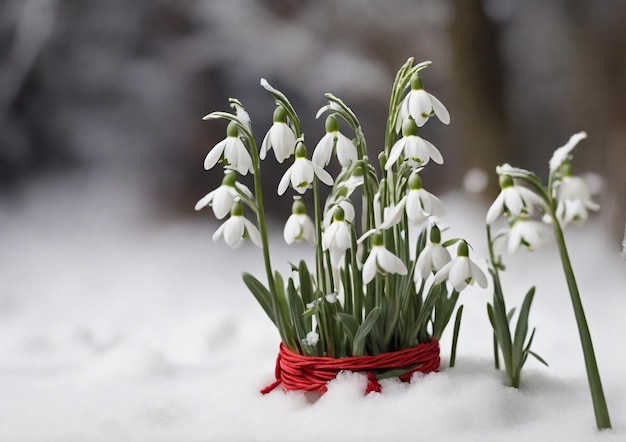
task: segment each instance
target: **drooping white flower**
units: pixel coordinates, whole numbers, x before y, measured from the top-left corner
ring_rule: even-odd
[[[345,197],[339,197],[331,202],[325,207],[325,211],[322,222],[325,228],[326,227],[330,226],[331,222],[333,221],[334,211],[336,207],[341,207],[344,211],[346,221],[350,223],[354,223],[356,213],[352,202],[349,198]]]
[[[255,225],[243,216],[244,209],[242,202],[236,201],[231,211],[231,217],[220,226],[214,234],[212,238],[214,242],[223,236],[227,245],[234,249],[239,248],[247,237],[251,239],[253,243],[259,247],[262,247],[261,235]]]
[[[372,247],[370,253],[363,266],[362,277],[363,275],[363,283],[366,284],[372,281],[377,273],[386,274],[395,274],[406,275],[408,271],[402,260],[384,247],[382,234],[376,232],[370,239]]]
[[[435,274],[433,284],[439,284],[447,279],[451,284],[455,290],[459,292],[469,285],[473,285],[476,281],[480,287],[487,288],[487,279],[484,273],[469,257],[469,249],[466,242],[462,241],[459,245],[457,251],[457,257],[446,264]]]
[[[289,217],[285,225],[283,233],[286,244],[290,244],[304,240],[311,244],[315,244],[315,228],[313,222],[306,212],[306,208],[301,199],[295,199],[292,208],[292,213]]]
[[[265,136],[262,142],[260,152],[260,159],[265,159],[268,150],[273,149],[277,161],[281,163],[295,152],[296,137],[292,129],[287,123],[287,118],[285,110],[282,106],[278,106],[274,112],[273,119],[273,124]]]
[[[431,193],[425,190],[422,186],[422,181],[420,177],[417,173],[413,173],[409,180],[409,191],[406,197],[406,211],[409,222],[414,225],[420,225],[429,217],[441,217],[445,215],[445,209],[441,200]]]
[[[538,206],[545,207],[545,203],[541,197],[532,191],[524,187],[515,185],[512,178],[507,175],[500,175],[500,182],[501,192],[489,209],[486,216],[486,222],[491,225],[501,214],[506,212],[508,217],[516,218],[525,211],[527,213],[532,213],[534,206]]]
[[[440,229],[434,224],[431,229],[428,243],[421,252],[417,260],[416,265],[418,271],[415,272],[414,278],[416,282],[418,281],[420,276],[425,280],[431,273],[435,273],[442,269],[447,263],[451,261],[451,257],[449,252],[445,247],[440,244],[441,238]]]
[[[311,188],[315,175],[324,183],[330,186],[334,183],[331,175],[322,168],[307,158],[306,154],[306,150],[303,144],[299,142],[295,155],[295,161],[287,170],[281,179],[278,186],[278,194],[281,195],[285,192],[290,183],[295,190],[302,195],[310,186]]]
[[[507,249],[510,254],[515,253],[521,245],[529,250],[535,250],[541,247],[546,242],[548,237],[550,234],[550,230],[547,225],[539,221],[533,220],[525,216],[522,216],[514,221],[506,236],[507,245]]]
[[[409,116],[413,118],[419,127],[423,126],[431,116],[436,115],[441,122],[445,124],[450,124],[450,116],[448,111],[444,105],[433,95],[424,90],[419,74],[416,73],[411,80],[411,89],[402,102],[399,115],[398,120],[402,121]],[[395,130],[399,130],[398,126]]]
[[[329,115],[326,120],[326,133],[316,146],[311,160],[320,167],[324,167],[329,164],[333,151],[336,150],[337,157],[342,167],[347,167],[358,159],[357,150],[353,142],[339,131],[339,126],[338,122],[334,116]]]
[[[216,189],[210,192],[198,201],[194,208],[197,211],[209,205],[213,208],[213,211],[217,219],[222,219],[230,213],[236,200],[240,196],[240,192],[252,199],[252,194],[246,186],[236,181],[235,173],[231,170],[227,170],[224,177],[221,185]]]
[[[227,128],[227,137],[213,147],[206,157],[204,163],[205,170],[208,170],[215,166],[221,158],[225,165],[230,168],[235,170],[245,176],[248,172],[253,173],[253,166],[252,159],[245,145],[239,136],[239,130],[236,122],[231,121]]]
[[[583,131],[575,134],[571,136],[567,143],[563,146],[555,150],[552,157],[549,162],[549,168],[551,173],[555,171],[566,161],[570,158],[571,151],[574,149],[579,142],[587,137],[587,133]]]
[[[333,222],[324,230],[322,237],[322,250],[330,250],[331,258],[338,260],[351,246],[351,229],[349,224],[345,218],[345,214],[342,208],[338,206],[334,209]]]
[[[403,128],[403,137],[397,141],[391,149],[389,156],[385,165],[385,170],[390,170],[403,155],[405,161],[409,163],[414,168],[426,165],[431,159],[438,164],[442,164],[444,160],[438,149],[428,141],[422,138],[417,135],[417,124],[410,116],[405,122]]]
[[[577,221],[584,222],[588,217],[588,210],[596,211],[600,208],[598,204],[592,201],[589,189],[586,183],[581,177],[567,175],[562,177],[558,184],[556,193],[557,203],[556,215],[559,221],[564,227],[572,221]]]

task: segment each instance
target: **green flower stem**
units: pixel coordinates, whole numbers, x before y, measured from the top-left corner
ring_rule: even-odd
[[[314,211],[316,235],[316,264],[317,286],[322,293],[326,290],[326,282],[324,262],[324,253],[322,247],[322,210],[320,200],[319,181],[316,176],[313,183],[314,205]]]
[[[560,256],[570,294],[582,347],[589,386],[591,393],[596,421],[598,429],[610,429],[611,426],[609,414],[598,369],[592,341],[579,292],[567,250],[562,229],[556,215],[554,205],[552,207],[552,214],[553,228],[558,246]]]

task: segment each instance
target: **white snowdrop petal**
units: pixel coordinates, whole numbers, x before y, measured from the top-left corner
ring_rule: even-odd
[[[496,199],[492,204],[488,210],[486,217],[486,224],[492,224],[498,217],[503,211],[503,206],[504,196],[502,192],[500,192]]]
[[[406,275],[408,271],[405,265],[401,259],[396,256],[391,252],[383,247],[381,246],[377,257],[377,261],[380,267],[386,272],[395,274]]]
[[[372,249],[370,254],[365,262],[363,267],[362,274],[364,284],[371,282],[374,278],[377,272],[377,249],[376,247]]]
[[[220,159],[223,153],[227,143],[227,139],[224,139],[213,147],[213,149],[209,152],[205,158],[204,162],[204,166],[205,170],[208,170],[215,166]]]
[[[433,144],[426,140],[423,140],[426,145],[428,149],[430,158],[436,163],[439,164],[443,164],[444,160],[442,155],[440,152]]]
[[[198,201],[194,207],[194,210],[198,211],[210,204],[210,203],[213,198],[215,191],[215,189],[207,194]]]
[[[398,160],[404,149],[404,146],[407,140],[403,137],[395,143],[390,152],[389,156],[385,165],[385,170],[390,170],[393,166]]]
[[[428,93],[431,103],[433,111],[434,109],[435,114],[439,119],[443,123],[447,125],[450,123],[450,117],[449,113],[447,109],[440,100],[433,95]]]
[[[262,242],[261,238],[260,233],[257,228],[252,222],[247,219],[243,218],[243,222],[245,227],[245,230],[247,233],[252,242],[259,247],[262,247]]]
[[[228,245],[232,247],[240,241],[243,236],[245,227],[244,222],[244,218],[241,216],[233,216],[225,223],[225,227],[223,235],[225,241]]]
[[[453,262],[448,275],[448,279],[455,288],[455,289],[460,290],[456,287],[461,287],[467,278],[471,278],[471,266],[468,257],[457,257]]]
[[[479,266],[472,261],[468,259],[468,261],[471,267],[471,274],[473,278],[478,284],[481,288],[486,288],[488,284],[488,282],[485,274]]]
[[[222,186],[217,189],[212,202],[212,207],[215,215],[217,219],[222,219],[229,214],[231,210],[235,200],[236,192],[233,187],[226,186]]]
[[[313,163],[311,163],[315,174],[321,181],[329,186],[333,185],[334,181],[331,175],[325,170],[319,166]],[[312,176],[311,179],[312,181]]]
[[[279,183],[277,191],[278,195],[283,195],[289,185],[291,178],[291,174],[293,166],[292,164],[286,171]]]
[[[313,163],[319,165],[317,166],[323,167],[329,164],[332,155],[333,145],[333,135],[327,132],[320,140],[317,144],[314,150],[312,158]]]
[[[502,190],[504,197],[504,203],[510,212],[513,217],[517,216],[523,211],[524,205],[522,198],[520,194],[515,187],[510,186]]]
[[[434,286],[435,285],[442,283],[448,276],[450,270],[454,263],[454,261],[450,261],[445,265],[436,273],[433,282]]]

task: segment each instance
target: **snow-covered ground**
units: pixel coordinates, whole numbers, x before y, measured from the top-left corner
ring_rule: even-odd
[[[0,441],[384,441],[389,440],[504,441],[626,441],[626,359],[623,342],[626,335],[626,270],[619,256],[619,245],[606,236],[598,221],[566,232],[596,349],[614,429],[600,434],[596,431],[573,314],[554,246],[508,258],[504,284],[510,306],[516,305],[533,282],[538,286],[530,322],[538,327],[534,349],[550,363],[549,369],[529,360],[520,391],[503,386],[503,376],[492,369],[490,332],[485,307],[490,292],[479,289],[467,290],[460,298],[465,307],[456,369],[446,369],[450,333],[442,339],[443,370],[407,384],[383,380],[383,393],[363,396],[365,377],[346,373],[330,384],[328,393],[313,404],[302,394],[277,391],[263,397],[258,391],[273,380],[274,361],[278,345],[278,335],[239,278],[243,270],[263,276],[260,251],[249,244],[236,251],[210,240],[216,225],[209,212],[178,219],[145,208],[142,192],[120,176],[84,180],[79,177],[35,183],[17,199],[0,201]],[[448,207],[448,222],[454,232],[465,235],[473,245],[476,260],[485,256],[483,229],[484,206],[471,204],[472,198],[458,193],[441,197]],[[278,225],[272,239],[275,266],[286,271],[284,262],[308,250],[283,247]]]

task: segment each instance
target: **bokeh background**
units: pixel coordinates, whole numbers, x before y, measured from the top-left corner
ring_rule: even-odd
[[[300,112],[310,149],[323,134],[323,122],[313,119],[327,91],[342,97],[360,117],[372,151],[380,150],[390,87],[396,70],[409,56],[434,62],[424,75],[425,86],[447,105],[453,118],[450,127],[431,122],[420,133],[441,149],[447,164],[428,170],[428,188],[439,192],[461,187],[471,170],[471,184],[484,194],[485,203],[498,191],[493,167],[504,162],[533,169],[544,179],[550,154],[576,131],[585,130],[590,136],[576,152],[576,172],[591,172],[590,183],[603,207],[600,215],[617,238],[624,230],[626,171],[626,3],[622,0],[525,0],[400,0],[386,1],[346,0],[153,0],[145,3],[120,0],[3,0],[0,4],[0,192],[7,198],[19,198],[21,190],[31,182],[51,176],[85,179],[93,175],[142,190],[145,204],[168,213],[193,216],[192,204],[217,184],[219,176],[202,170],[203,155],[224,136],[224,124],[200,121],[210,110],[228,110],[228,97],[237,96],[249,110],[259,142],[271,123],[273,100],[258,86],[261,76],[286,93]],[[277,166],[267,186],[273,189],[282,170]],[[484,171],[489,180],[483,189],[475,171]]]

